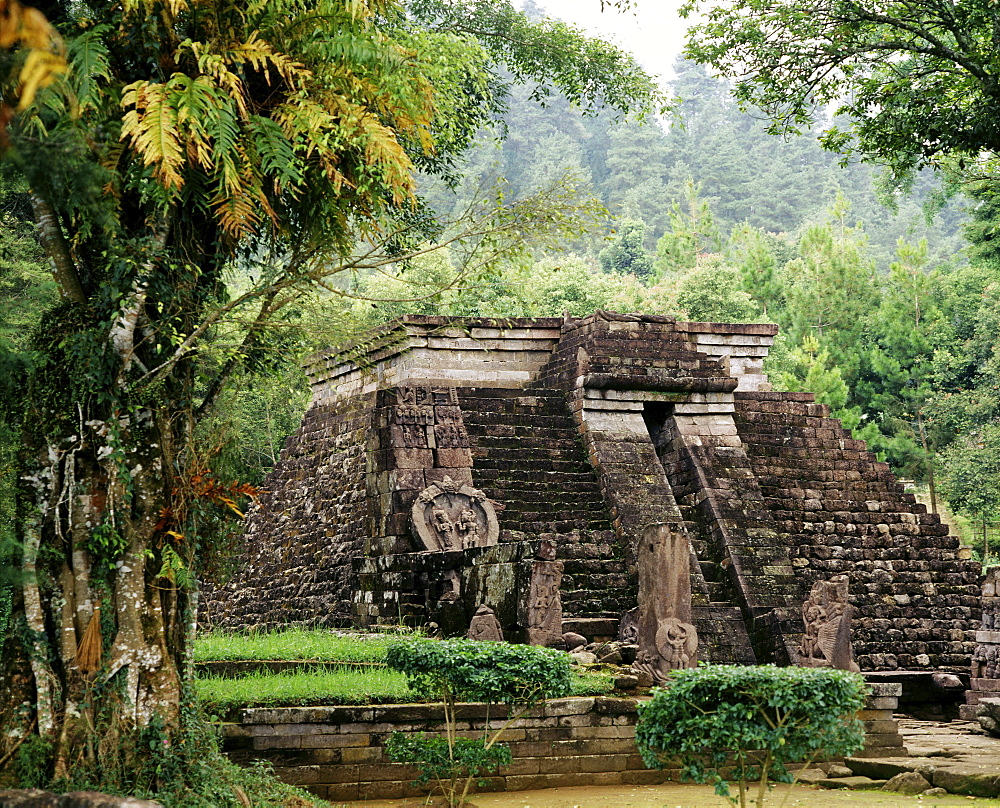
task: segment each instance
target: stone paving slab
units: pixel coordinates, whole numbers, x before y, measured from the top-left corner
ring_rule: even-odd
[[[898,723],[909,757],[889,756],[870,758],[849,758],[844,762],[854,776],[847,778],[831,778],[818,784],[830,788],[859,788],[854,783],[860,779],[885,780],[903,772],[917,772],[938,788],[945,788],[949,793],[979,797],[1000,797],[1000,739],[986,735],[976,723],[964,721],[940,722],[919,721],[903,718]],[[836,786],[837,780],[844,783],[840,786]]]

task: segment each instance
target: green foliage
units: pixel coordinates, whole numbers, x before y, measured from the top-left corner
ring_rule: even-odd
[[[864,414],[858,406],[848,406],[849,390],[840,367],[833,362],[829,350],[821,345],[818,339],[811,335],[805,335],[799,344],[789,350],[780,367],[772,372],[770,377],[776,389],[815,393],[817,403],[830,407],[832,417],[839,419],[845,429],[851,430],[855,438],[867,440],[872,451],[878,452],[882,437],[872,423],[864,424]]]
[[[554,19],[531,17],[516,9],[509,1],[453,3],[446,0],[409,0],[406,7],[417,21],[433,30],[453,32],[476,39],[498,65],[503,65],[519,83],[531,79],[533,100],[545,102],[557,90],[573,104],[595,111],[605,106],[621,110],[634,110],[641,114],[664,114],[669,106],[654,79],[641,69],[633,57],[612,44],[588,37],[581,29]]]
[[[83,769],[75,770],[72,780],[58,785],[64,790],[95,790],[114,795],[154,799],[166,808],[203,808],[209,805],[220,808],[241,808],[248,803],[263,808],[303,808],[324,804],[304,790],[284,784],[273,775],[269,762],[257,761],[248,766],[237,766],[221,752],[219,738],[208,724],[196,719],[198,714],[190,710],[180,733],[171,732],[156,718],[134,736],[124,738],[117,748],[107,750],[107,757],[115,759],[113,765],[106,766],[100,780]]]
[[[657,242],[655,268],[660,275],[690,270],[696,267],[699,256],[718,251],[721,244],[721,235],[712,214],[709,202],[699,196],[700,187],[688,178],[684,185],[683,203],[674,200],[669,217],[669,228]]]
[[[966,516],[995,520],[1000,513],[1000,422],[991,422],[972,431],[955,441],[938,459],[941,471],[939,484],[940,490],[953,509]]]
[[[653,269],[653,263],[643,246],[645,227],[644,222],[628,219],[620,222],[614,239],[598,256],[602,269],[605,273],[630,274],[644,281],[651,277]]]
[[[531,704],[546,698],[556,698],[569,695],[571,687],[570,664],[566,654],[556,650],[534,646],[455,639],[442,641],[428,640],[397,642],[388,647],[387,663],[390,668],[405,673],[412,689],[423,696],[488,703]]]
[[[861,339],[867,315],[875,306],[878,298],[873,263],[865,254],[865,241],[862,233],[846,224],[849,206],[845,199],[840,197],[831,208],[826,222],[808,225],[798,245],[798,257],[788,263],[783,271],[788,281],[786,318],[792,337],[798,340],[808,334],[816,336],[829,351],[834,361],[843,368],[847,377],[852,378],[857,369],[858,359],[856,348]]]
[[[916,167],[935,163],[942,156],[971,157],[1000,150],[1000,129],[996,121],[995,88],[1000,62],[991,41],[998,11],[986,0],[966,3],[957,17],[951,7],[900,0],[876,9],[843,0],[834,0],[820,7],[781,0],[740,0],[710,6],[689,1],[681,14],[693,14],[697,8],[704,20],[690,29],[686,55],[736,81],[735,94],[740,103],[758,106],[774,120],[772,131],[799,131],[824,114],[830,102],[840,104],[837,113],[847,128],[838,123],[824,133],[823,144],[835,151],[855,150],[904,177]]]
[[[236,678],[212,676],[200,676],[195,683],[199,702],[208,712],[224,714],[240,708],[262,706],[325,704],[404,703],[414,700],[414,695],[407,685],[405,677],[398,672],[375,666],[328,668],[311,668],[304,664],[300,670],[275,673],[254,673]]]
[[[756,322],[761,320],[759,308],[747,292],[741,288],[741,276],[736,268],[727,265],[720,255],[701,257],[697,266],[684,274],[678,281],[677,304],[686,314],[687,320],[708,322]]]
[[[557,650],[534,646],[460,639],[440,641],[428,640],[394,644],[388,648],[387,663],[390,668],[404,672],[414,691],[426,697],[442,699],[445,716],[445,737],[441,742],[418,739],[408,742],[400,738],[395,748],[402,757],[391,759],[417,763],[421,769],[421,782],[436,781],[450,807],[463,805],[473,779],[502,754],[494,751],[505,729],[541,699],[566,696],[572,691],[569,656]],[[518,705],[521,711],[512,709],[506,723],[494,732],[485,727],[482,739],[473,745],[459,743],[454,703],[459,700]]]
[[[51,781],[54,753],[54,745],[51,740],[33,735],[25,739],[17,751],[14,760],[14,769],[20,788],[43,788]]]
[[[787,249],[787,245],[773,235],[768,235],[759,230],[744,224],[735,228],[731,234],[727,252],[739,268],[743,289],[759,306],[763,317],[768,317],[768,312],[779,310],[785,304],[785,288],[780,279],[779,264],[775,251]]]
[[[196,661],[256,660],[298,660],[385,663],[387,646],[399,641],[399,637],[391,635],[340,635],[321,629],[290,628],[284,631],[269,633],[260,632],[240,633],[213,632],[199,635],[195,642],[193,653]]]
[[[666,687],[655,691],[652,700],[640,706],[635,739],[647,766],[658,768],[680,763],[683,778],[714,785],[717,793],[735,802],[722,775],[724,771],[739,783],[739,803],[745,806],[747,783],[758,780],[757,806],[762,808],[769,780],[793,782],[787,763],[814,761],[818,755],[849,755],[864,746],[863,729],[855,714],[864,706],[865,684],[862,676],[840,670],[763,666],[708,666],[674,673]]]
[[[433,781],[446,792],[450,783],[467,778],[480,778],[493,769],[511,764],[512,756],[508,745],[499,742],[491,746],[485,738],[456,738],[450,746],[447,738],[427,737],[421,734],[394,732],[386,745],[386,752],[393,762],[417,764],[421,772],[415,783],[423,786]]]

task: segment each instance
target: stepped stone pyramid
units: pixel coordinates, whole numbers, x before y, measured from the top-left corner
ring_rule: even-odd
[[[968,669],[981,617],[978,563],[961,557],[957,538],[897,483],[890,471],[806,393],[772,393],[761,365],[778,329],[774,325],[677,322],[671,318],[598,312],[585,318],[482,319],[406,316],[372,332],[362,341],[317,355],[307,367],[314,395],[300,429],[289,441],[248,518],[245,555],[233,580],[207,592],[205,623],[223,628],[437,623],[445,632],[463,633],[479,604],[492,606],[508,638],[525,637],[525,598],[533,566],[544,545],[562,565],[560,594],[565,626],[593,637],[614,636],[621,616],[637,603],[637,542],[648,524],[664,523],[689,538],[692,618],[701,640],[699,659],[715,662],[795,664],[803,630],[802,605],[815,581],[849,576],[855,653],[862,670]]]

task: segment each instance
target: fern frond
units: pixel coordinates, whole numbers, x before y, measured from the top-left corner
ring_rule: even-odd
[[[260,116],[252,116],[249,122],[250,129],[263,173],[273,179],[275,194],[291,189],[293,194],[304,180],[303,173],[293,147],[280,126],[273,120]]]
[[[110,26],[98,25],[71,40],[68,47],[69,69],[69,82],[80,113],[97,108],[104,97],[99,88],[102,82],[110,82],[111,78],[109,59],[109,52],[103,40],[110,32]]]
[[[128,140],[147,166],[153,166],[155,178],[167,189],[183,187],[183,179],[180,170],[184,163],[184,152],[178,128],[177,111],[168,103],[166,88],[163,84],[154,84],[147,81],[137,81],[125,87],[121,104],[126,111],[122,119],[121,140]]]
[[[226,187],[222,188],[216,198],[215,203],[217,217],[224,232],[235,240],[254,231],[261,222],[259,210],[263,208],[265,213],[275,221],[276,216],[260,186],[259,179],[246,152],[242,147],[238,147],[239,162],[238,185],[232,188]]]
[[[33,49],[29,51],[19,74],[19,84],[17,93],[19,97],[18,109],[23,110],[32,103],[38,90],[52,83],[59,74],[65,71],[65,61],[60,57],[49,51]]]
[[[245,42],[236,45],[229,50],[228,54],[233,61],[239,63],[249,63],[253,69],[264,74],[267,81],[271,84],[270,68],[274,68],[277,74],[291,87],[299,88],[313,74],[302,63],[281,52],[275,50],[270,43],[260,39],[259,32],[253,31]]]
[[[375,116],[368,114],[360,121],[367,139],[365,151],[366,162],[371,166],[380,169],[385,184],[390,192],[394,203],[399,204],[412,196],[414,187],[412,175],[413,167],[411,161],[392,130],[380,123]]]

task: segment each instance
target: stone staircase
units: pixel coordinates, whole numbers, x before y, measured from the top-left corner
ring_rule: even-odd
[[[736,423],[763,497],[763,504],[786,539],[804,597],[814,581],[850,573],[850,598],[857,609],[852,632],[856,657],[863,669],[958,666],[966,659],[964,621],[974,617],[978,605],[975,564],[957,559],[958,540],[948,534],[948,528],[903,490],[884,463],[879,462],[862,441],[852,439],[825,407],[815,403],[811,393],[736,393]],[[911,653],[897,653],[902,640],[907,640]],[[925,615],[917,620],[914,606]]]
[[[565,563],[562,592],[564,614],[584,618],[616,618],[635,603],[637,582],[626,573],[626,563],[599,483],[562,393],[551,391],[534,391],[529,395],[517,390],[467,388],[459,389],[459,400],[472,448],[474,484],[494,500],[505,503],[499,515],[501,543],[545,539],[555,542],[559,559]]]

